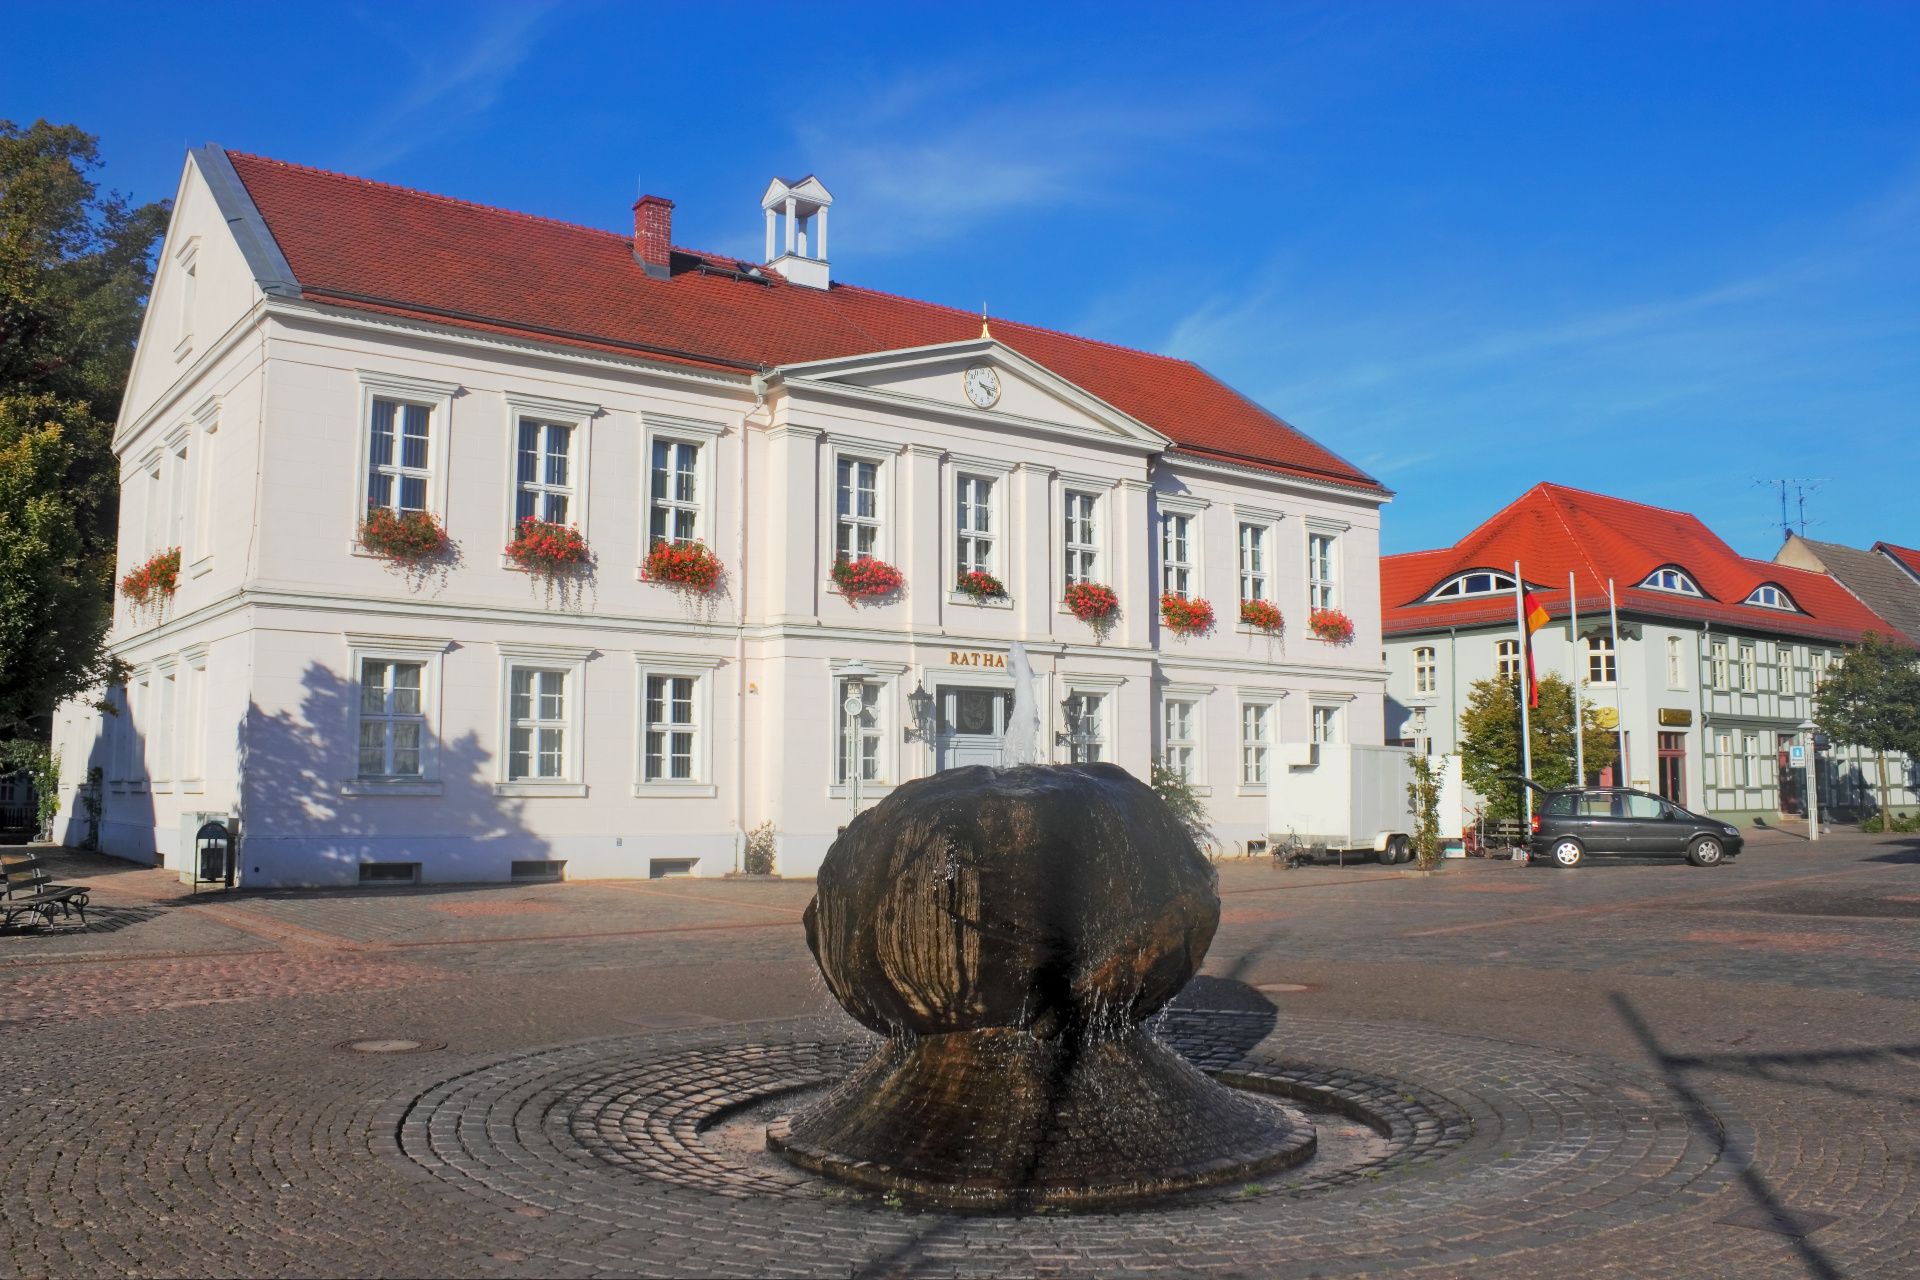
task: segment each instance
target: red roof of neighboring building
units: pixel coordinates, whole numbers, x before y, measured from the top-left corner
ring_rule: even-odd
[[[794,286],[767,269],[764,284],[736,278],[749,263],[676,248],[672,278],[653,279],[634,258],[630,237],[230,151],[228,156],[308,300],[707,368],[745,370],[972,339],[979,335],[979,315],[838,283],[826,290]],[[1378,481],[1187,361],[1145,353],[997,318],[991,322],[994,338],[1173,440],[1182,451],[1385,495]]]
[[[1905,548],[1882,541],[1875,543],[1874,550],[1891,558],[1916,577],[1920,579],[1920,550]]]
[[[1423,603],[1432,591],[1457,574],[1478,568],[1512,572],[1516,560],[1536,596],[1555,618],[1567,616],[1568,574],[1573,574],[1579,612],[1586,618],[1606,615],[1608,579],[1612,579],[1621,612],[1851,642],[1869,631],[1900,638],[1902,634],[1828,575],[1742,557],[1692,515],[1542,482],[1448,548],[1381,557],[1382,631],[1391,636],[1461,626],[1514,623],[1515,609],[1511,594]],[[1639,586],[1656,570],[1670,566],[1682,569],[1705,594],[1697,598]],[[1784,589],[1799,613],[1742,603],[1763,583]]]

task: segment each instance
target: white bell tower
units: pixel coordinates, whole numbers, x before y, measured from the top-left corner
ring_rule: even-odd
[[[762,199],[765,222],[765,261],[794,285],[822,289],[829,288],[830,278],[827,250],[827,215],[833,198],[816,176],[809,175],[797,181],[773,178]],[[783,237],[777,224],[783,214],[785,221]]]

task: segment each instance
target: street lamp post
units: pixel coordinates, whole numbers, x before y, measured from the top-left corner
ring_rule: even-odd
[[[865,710],[864,687],[866,679],[876,673],[862,661],[856,659],[840,668],[843,685],[848,691],[842,705],[846,726],[846,764],[851,805],[850,823],[860,812],[860,792],[864,761],[860,731],[860,719]]]
[[[1820,836],[1817,744],[1815,738],[1816,726],[1810,718],[1802,721],[1798,727],[1806,735],[1806,764],[1808,821],[1809,825],[1808,838],[1810,842],[1817,842]]]

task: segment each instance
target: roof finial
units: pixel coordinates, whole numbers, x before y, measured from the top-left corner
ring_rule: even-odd
[[[991,335],[988,322],[987,303],[983,300],[981,314],[982,318],[981,339],[991,339]]]

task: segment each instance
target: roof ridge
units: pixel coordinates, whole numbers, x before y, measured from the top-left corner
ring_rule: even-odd
[[[1584,541],[1575,534],[1559,504],[1555,499],[1556,487],[1549,482],[1541,481],[1539,487],[1550,508],[1578,555],[1597,581],[1602,577]]]

